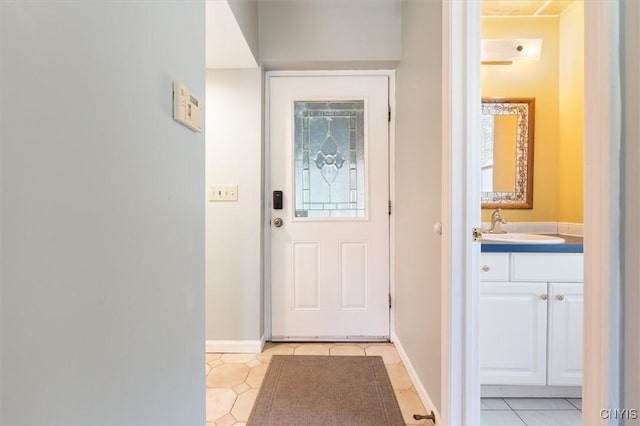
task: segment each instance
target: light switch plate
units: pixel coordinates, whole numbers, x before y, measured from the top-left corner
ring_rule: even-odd
[[[219,201],[238,201],[238,185],[218,185],[209,187],[208,194],[208,199],[210,202]]]

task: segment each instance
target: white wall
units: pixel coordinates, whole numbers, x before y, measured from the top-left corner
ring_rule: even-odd
[[[228,0],[228,4],[233,12],[237,22],[252,53],[257,63],[259,63],[259,34],[258,27],[259,23],[258,6],[258,0]]]
[[[204,138],[172,120],[172,79],[180,79],[197,94],[204,97],[204,2],[36,2],[0,2],[0,81],[2,120],[0,132],[1,296],[0,424],[204,424],[204,377]]]
[[[258,69],[239,70],[207,70],[207,83],[206,186],[231,184],[239,186],[237,202],[208,202],[206,209],[206,336],[209,350],[214,350],[212,345],[218,345],[219,350],[225,350],[220,345],[220,341],[259,341],[262,336],[262,303],[261,299],[262,283],[262,189],[262,71]]]
[[[269,0],[259,2],[260,59],[267,69],[357,69],[394,68],[401,56],[401,25],[400,0]]]
[[[238,351],[254,349],[264,333],[263,318],[262,245],[263,239],[263,168],[264,153],[262,144],[263,72],[258,69],[238,70],[208,70],[207,79],[207,186],[223,184],[239,184],[239,202],[207,203],[207,273],[207,316],[206,337],[208,350]],[[273,67],[310,68],[314,69],[365,67],[394,64],[400,57],[400,11],[398,0],[314,0],[310,1],[270,0],[259,3],[259,34],[260,58]],[[250,46],[255,44],[252,40],[255,21],[252,17],[253,0],[229,1]]]
[[[440,2],[427,2],[419,0],[403,1],[402,16],[402,58],[397,69],[396,121],[395,186],[396,197],[395,218],[396,229],[395,246],[395,283],[396,287],[395,318],[395,330],[399,341],[409,357],[424,387],[439,411],[442,398],[440,394],[441,343],[440,237],[432,231],[433,224],[441,220],[441,130],[442,6]]]
[[[640,71],[640,3],[634,0],[627,0],[622,3],[624,56],[623,71],[623,98],[624,118],[623,139],[624,177],[623,181],[624,207],[623,213],[624,259],[624,324],[625,332],[624,337],[625,345],[622,381],[624,385],[623,407],[640,409],[640,316],[638,308],[640,301],[640,221],[638,213],[640,209],[640,150],[638,144],[640,137],[640,86],[638,82]],[[629,421],[629,424],[636,424],[639,420]]]

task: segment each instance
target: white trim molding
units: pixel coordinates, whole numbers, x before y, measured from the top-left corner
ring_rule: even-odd
[[[260,340],[235,340],[231,341],[223,340],[207,340],[205,343],[206,353],[261,353],[265,343],[265,338],[263,334]]]
[[[620,24],[619,1],[590,1],[584,3],[585,11],[585,122],[584,225],[586,229],[584,249],[584,311],[584,315],[583,382],[583,424],[597,425],[610,423],[600,417],[600,409],[620,408],[620,393],[621,315],[620,210],[620,183],[621,103],[619,46]]]
[[[472,228],[481,226],[479,144],[480,114],[480,1],[443,1],[442,39],[443,43],[442,72],[443,83],[442,104],[443,121],[442,126],[442,220],[443,226],[441,264],[442,270],[441,329],[442,341],[441,412],[443,425],[464,425],[480,424],[479,331],[478,323],[479,313],[479,268],[480,244],[471,240]]]
[[[440,414],[423,384],[422,383],[417,373],[403,347],[401,342],[395,333],[392,333],[391,339],[403,363],[424,406],[427,412],[425,413],[415,413],[418,414],[423,414],[428,415],[433,410],[435,416],[435,420],[434,424],[442,424]]]

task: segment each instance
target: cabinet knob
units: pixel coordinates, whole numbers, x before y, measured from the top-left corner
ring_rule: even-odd
[[[546,300],[548,299],[548,295],[546,294],[541,294],[540,297],[541,300]]]
[[[487,272],[490,270],[490,267],[486,265],[482,266],[482,271]]]
[[[558,294],[557,296],[556,294],[556,298],[559,302],[560,301],[564,300],[564,296],[562,294]]]

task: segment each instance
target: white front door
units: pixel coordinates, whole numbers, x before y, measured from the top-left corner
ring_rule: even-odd
[[[282,191],[282,209],[277,208],[277,194],[271,201],[271,270],[272,340],[358,340],[389,339],[389,171],[388,76],[366,75],[362,76],[270,76],[269,121],[271,192]]]

